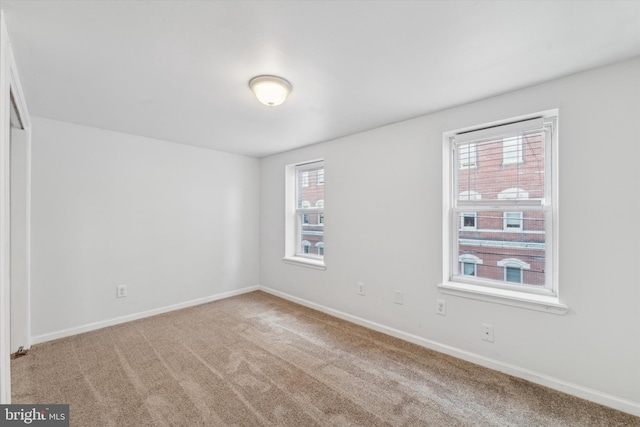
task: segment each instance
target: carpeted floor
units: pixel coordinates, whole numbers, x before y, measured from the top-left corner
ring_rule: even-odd
[[[301,426],[574,426],[640,426],[640,418],[576,398],[369,330],[261,292],[260,291],[33,346],[28,355],[12,361],[13,403],[70,403],[71,426]]]

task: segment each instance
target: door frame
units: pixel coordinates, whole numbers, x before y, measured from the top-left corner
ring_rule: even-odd
[[[31,195],[31,121],[17,71],[5,19],[4,11],[0,11],[0,170],[0,247],[0,383],[0,404],[11,404],[10,344],[11,298],[10,294],[11,284],[11,276],[10,272],[11,256],[10,236],[11,226],[10,203],[10,155],[11,133],[11,109],[13,103],[26,134],[26,171],[27,175],[26,190],[26,276],[27,295],[30,295],[30,217],[31,207],[30,203]],[[28,308],[27,317],[27,342],[30,346],[30,313]]]

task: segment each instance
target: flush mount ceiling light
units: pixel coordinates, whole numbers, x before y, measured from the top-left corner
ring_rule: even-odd
[[[249,86],[260,102],[268,106],[276,106],[282,104],[292,89],[291,84],[286,80],[276,76],[263,75],[261,76],[256,76],[249,81]]]

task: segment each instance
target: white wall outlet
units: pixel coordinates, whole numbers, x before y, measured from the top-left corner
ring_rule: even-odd
[[[117,298],[127,297],[127,285],[118,285],[117,288],[117,295],[116,293]]]
[[[437,299],[436,302],[436,314],[438,314],[444,316],[446,315],[446,301],[441,299]]]
[[[482,324],[481,327],[481,339],[488,342],[494,342],[494,329],[493,325],[487,324]]]
[[[394,291],[394,302],[397,304],[403,304],[403,296],[402,291]]]
[[[358,294],[362,296],[366,295],[365,294],[365,287],[364,283],[360,282],[357,283],[358,287]]]

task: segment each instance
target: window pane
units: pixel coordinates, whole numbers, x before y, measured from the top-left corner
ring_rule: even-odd
[[[474,213],[463,213],[462,222],[462,226],[466,228],[475,228],[476,226],[476,214]]]
[[[517,267],[506,267],[505,278],[507,282],[521,283],[522,273],[522,269],[521,269]]]
[[[476,145],[473,143],[469,143],[460,146],[459,153],[459,159],[458,163],[460,168],[465,168],[474,167],[476,164]]]
[[[299,214],[300,226],[298,235],[300,236],[299,245],[301,253],[312,255],[322,256],[324,253],[324,247],[323,242],[324,232],[323,227],[318,224],[319,216],[318,214]],[[306,244],[309,247],[305,247]]]
[[[509,259],[516,259],[530,267],[522,271],[522,282],[519,275],[517,282],[529,285],[544,286],[545,280],[546,241],[544,212],[518,212],[518,223],[523,225],[518,229],[511,229],[503,228],[504,219],[507,212],[495,211],[497,212],[477,212],[476,219],[476,229],[461,227],[458,231],[458,258],[467,255],[472,255],[482,260],[482,268],[476,271],[476,276],[480,278],[501,281],[505,281],[505,267],[497,264],[502,260]],[[468,274],[463,270],[465,266],[461,266],[461,274]],[[457,221],[462,221],[463,213]]]
[[[522,212],[505,212],[505,229],[511,229],[518,230],[522,229]]]
[[[522,136],[518,135],[514,135],[503,139],[502,141],[503,145],[503,157],[502,161],[503,165],[517,163],[522,162]]]
[[[504,138],[463,143],[458,146],[458,158],[456,200],[525,199],[542,199],[544,195],[545,169],[544,133],[541,131],[533,133],[511,135]],[[506,155],[508,159],[507,163],[511,162],[508,167],[504,167],[504,159]],[[511,141],[504,147],[504,140]],[[474,198],[470,198],[470,194],[478,195]],[[517,191],[512,189],[519,189],[523,191]]]
[[[476,264],[474,263],[465,263],[467,262],[463,263],[463,274],[466,275],[475,276],[476,274]]]
[[[316,206],[317,202],[324,200],[324,171],[323,166],[321,166],[310,164],[307,168],[299,169],[297,175],[296,207],[297,209]],[[308,206],[302,206],[303,201],[308,202]],[[322,184],[318,182],[321,179]]]
[[[323,240],[324,234],[324,169],[322,161],[319,161],[296,166],[295,171],[295,234],[296,238],[295,245],[295,254],[307,256],[311,258],[322,258],[324,254],[324,244]]]

